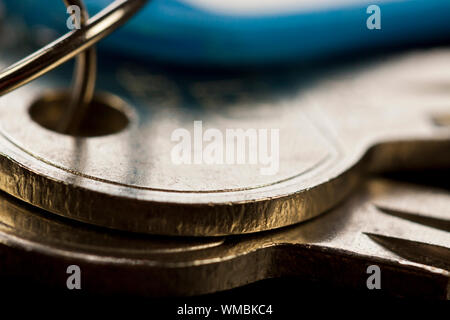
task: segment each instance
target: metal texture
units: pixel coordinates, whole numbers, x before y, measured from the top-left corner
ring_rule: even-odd
[[[0,258],[3,274],[35,278],[51,286],[65,288],[67,266],[74,264],[81,267],[83,275],[83,290],[88,292],[132,294],[158,296],[202,294],[232,288],[262,279],[287,275],[332,282],[340,286],[366,289],[367,267],[375,263],[381,268],[382,289],[384,293],[398,296],[449,299],[450,261],[450,232],[434,226],[448,226],[450,215],[450,195],[448,191],[378,179],[360,185],[357,191],[339,207],[315,219],[295,226],[251,235],[231,236],[223,238],[201,238],[159,237],[113,231],[73,222],[32,207],[4,194],[0,194]],[[408,214],[392,214],[386,210]]]
[[[282,82],[281,91],[263,76],[232,79],[220,76],[213,79],[186,76],[177,83],[183,83],[182,90],[162,74],[150,74],[143,65],[128,65],[124,62],[110,68],[101,81],[103,89],[120,94],[128,103],[118,103],[117,107],[128,119],[129,125],[118,133],[98,137],[76,138],[47,130],[33,121],[29,115],[29,108],[56,80],[40,80],[5,96],[0,101],[0,188],[18,198],[54,213],[91,224],[129,231],[166,235],[210,236],[249,233],[282,227],[309,219],[333,207],[350,194],[367,170],[380,171],[401,168],[444,166],[450,162],[450,128],[437,120],[448,117],[450,73],[442,71],[450,67],[450,51],[444,48],[387,57],[379,60],[323,70],[291,71],[278,76]],[[256,129],[280,129],[279,171],[274,175],[260,175],[260,165],[176,165],[171,160],[170,153],[175,143],[170,138],[176,128],[185,128],[192,133],[194,120],[202,120],[204,128],[216,128],[224,132],[227,128]],[[100,114],[92,112],[91,118],[103,118]]]

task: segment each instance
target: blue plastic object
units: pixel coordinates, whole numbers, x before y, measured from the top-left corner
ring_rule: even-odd
[[[211,8],[215,1],[211,0],[211,5],[207,7],[197,0],[152,0],[141,12],[122,28],[102,42],[100,46],[101,50],[113,50],[142,58],[153,58],[179,64],[229,66],[264,65],[289,61],[304,61],[333,54],[350,52],[357,49],[379,48],[385,46],[410,44],[431,40],[450,39],[450,0],[391,0],[384,1],[344,0],[328,1],[332,6],[317,6],[321,1],[290,1],[291,6],[281,7],[283,1],[279,0],[280,8],[273,10],[243,10],[242,12]],[[58,29],[59,32],[65,32],[67,15],[62,1],[52,0],[3,0],[9,14],[23,17],[28,26],[43,25]],[[366,20],[371,15],[365,11],[370,4],[377,4],[381,10],[381,30],[369,30],[366,25]],[[113,1],[106,0],[85,0],[91,16]],[[302,8],[301,3],[310,5]]]

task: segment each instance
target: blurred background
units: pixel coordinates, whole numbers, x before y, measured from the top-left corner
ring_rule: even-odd
[[[128,23],[98,45],[102,53],[122,54],[149,62],[154,60],[175,65],[213,67],[257,67],[283,64],[306,63],[320,59],[355,54],[366,54],[373,51],[415,45],[425,45],[448,40],[450,36],[450,0],[301,0],[228,1],[212,0],[153,0],[136,16]],[[26,34],[41,46],[67,31],[66,22],[68,16],[63,1],[47,0],[2,0],[3,16],[9,19],[9,32],[1,36],[21,40],[20,35]],[[367,21],[371,15],[368,11],[369,5],[378,5],[381,16],[381,29],[368,29]],[[85,0],[91,16],[112,2],[112,0]],[[4,46],[7,39],[1,39]]]

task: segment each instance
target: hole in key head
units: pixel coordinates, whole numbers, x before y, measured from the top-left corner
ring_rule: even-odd
[[[126,106],[124,101],[114,95],[106,94],[101,94],[94,97],[83,120],[73,136],[92,137],[101,136],[118,133],[127,127],[129,123],[129,119],[126,114]],[[67,92],[51,92],[44,95],[33,103],[29,109],[29,113],[32,119],[40,125],[50,130],[60,133],[59,128],[59,124],[68,107],[71,95]]]

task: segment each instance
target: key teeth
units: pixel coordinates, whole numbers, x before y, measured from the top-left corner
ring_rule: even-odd
[[[445,270],[450,271],[450,249],[446,247],[410,240],[383,235],[367,232],[362,232],[366,235],[373,241],[380,245],[384,248],[403,258],[412,262],[439,268]]]
[[[445,231],[450,232],[450,220],[445,219],[441,219],[433,217],[429,217],[422,215],[405,211],[403,211],[396,209],[389,208],[379,205],[375,205],[377,209],[384,213],[406,220],[437,229]]]

